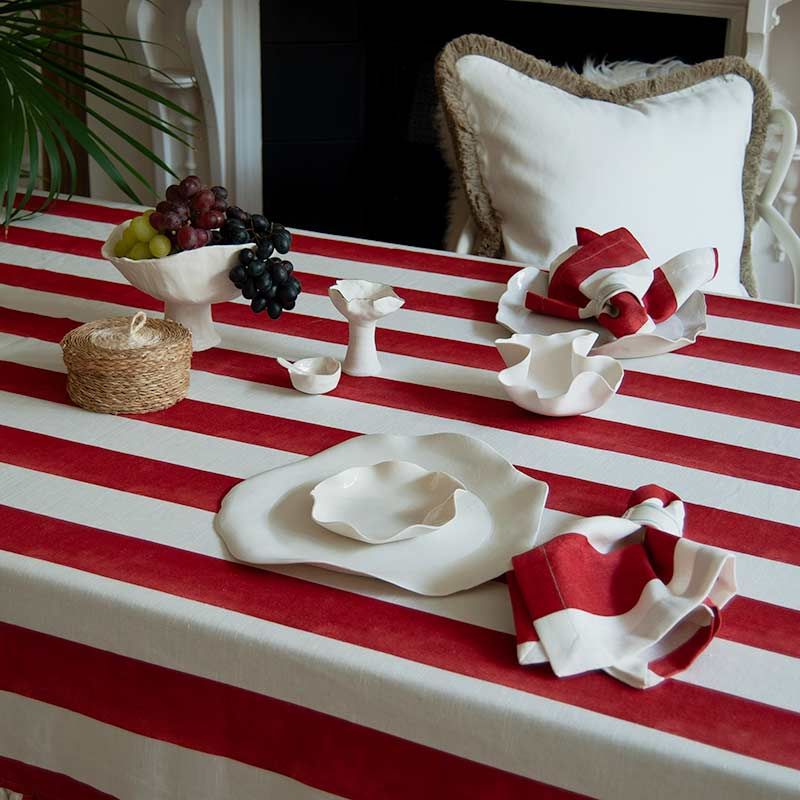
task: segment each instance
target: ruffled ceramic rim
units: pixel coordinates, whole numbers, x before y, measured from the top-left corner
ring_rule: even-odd
[[[373,303],[386,299],[398,300],[401,306],[404,301],[396,293],[390,285],[362,279],[339,279],[329,288],[329,292],[337,292],[347,304],[358,301]],[[361,287],[371,287],[372,294],[354,294],[351,289],[356,290]]]
[[[705,299],[702,291],[698,290],[691,294],[685,302],[670,319],[679,318],[682,311],[694,304],[698,305],[702,320],[676,339],[663,336],[656,332],[632,334],[595,345],[592,351],[593,355],[604,355],[622,358],[644,357],[669,352],[694,343],[699,335],[706,330],[706,314]],[[507,316],[539,316],[525,308],[522,300],[537,276],[544,271],[534,267],[526,267],[513,274],[508,281],[505,289],[498,302],[496,322],[514,333],[536,333],[532,331],[519,330]],[[634,355],[624,352],[630,343],[637,343],[643,350]],[[584,324],[591,324],[590,320],[584,320]],[[566,326],[570,321],[562,320]],[[606,331],[602,330],[592,332],[603,333]],[[668,320],[659,325],[667,324]],[[652,347],[646,347],[651,343]]]
[[[143,261],[151,261],[158,262],[161,267],[167,266],[181,269],[191,268],[191,264],[185,263],[198,253],[195,249],[184,251],[156,259],[155,257],[138,260],[125,257],[118,257],[114,255],[113,248],[122,236],[130,221],[128,220],[114,227],[101,248],[102,257],[112,263],[118,262],[124,264],[139,264]],[[248,245],[230,245],[220,244],[218,245],[209,245],[219,254],[229,255],[242,249]]]
[[[282,357],[276,359],[280,366],[286,369],[290,372],[301,376],[322,377],[332,377],[341,372],[341,362],[334,358],[329,356],[312,356],[302,358],[292,362]],[[296,365],[302,362],[311,362],[313,361],[321,362],[330,369],[309,371],[298,368]]]
[[[424,468],[414,465],[423,471],[425,477],[442,476],[447,479],[450,491],[441,501],[427,509],[421,519],[393,532],[391,536],[380,538],[367,535],[350,520],[332,516],[324,516],[320,507],[327,496],[326,491],[346,473],[366,473],[371,471],[376,474],[394,464],[413,464],[396,459],[391,459],[374,464],[349,467],[326,478],[315,485],[310,494],[313,500],[311,515],[315,522],[331,531],[330,524],[348,528],[355,533],[354,540],[374,544],[390,543],[399,539],[405,534],[412,528],[420,528],[420,534],[434,531],[453,521],[457,514],[457,498],[460,493],[467,491],[462,482],[448,473]],[[444,514],[440,520],[434,523],[424,521],[440,509]]]

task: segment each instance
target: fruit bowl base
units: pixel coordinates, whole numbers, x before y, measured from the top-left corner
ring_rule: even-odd
[[[191,331],[192,335],[192,348],[194,352],[207,350],[220,344],[221,340],[214,326],[210,304],[198,304],[180,303],[167,301],[165,304],[164,317],[178,322]]]

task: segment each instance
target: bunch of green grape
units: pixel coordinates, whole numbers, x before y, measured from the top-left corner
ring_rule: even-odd
[[[167,236],[159,233],[150,223],[150,218],[156,209],[152,209],[132,219],[124,230],[121,238],[114,247],[114,255],[120,258],[125,257],[136,260],[159,258],[169,255],[172,249],[172,243]]]

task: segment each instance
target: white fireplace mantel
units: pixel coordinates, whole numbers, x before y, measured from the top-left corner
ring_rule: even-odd
[[[139,51],[142,62],[151,66],[150,70],[143,70],[142,79],[155,84],[155,88],[202,119],[202,125],[195,127],[196,146],[204,151],[197,155],[159,131],[152,130],[153,149],[180,174],[193,173],[199,163],[207,167],[207,180],[226,186],[241,207],[258,210],[262,204],[262,151],[260,17],[258,0],[171,0],[168,17],[149,0],[127,0],[126,23],[128,34],[148,42],[177,42],[182,51],[146,44]],[[157,170],[153,184],[161,192],[173,180],[165,170]],[[158,113],[170,115],[161,107]],[[165,24],[170,27],[165,36]]]
[[[767,42],[769,34],[780,21],[778,8],[792,0],[696,0],[545,0],[549,2],[567,5],[608,8],[720,18],[727,20],[726,45],[726,54],[743,56],[755,67],[766,73]],[[540,0],[522,0],[526,2],[537,2]]]
[[[761,70],[765,75],[767,72],[768,38],[771,31],[780,23],[779,8],[792,0],[752,0],[747,6],[746,31],[746,45],[744,53],[749,63]]]
[[[170,24],[180,26],[179,38],[185,42],[184,69],[165,69],[174,81],[166,84],[163,77],[152,71],[147,77],[158,85],[158,90],[181,98],[180,102],[191,110],[202,110],[204,136],[199,137],[212,179],[226,185],[242,206],[255,208],[261,205],[262,181],[260,19],[260,0],[173,0],[170,6]],[[769,34],[779,22],[778,8],[791,0],[617,0],[546,0],[567,5],[613,8],[723,18],[727,20],[726,53],[744,55],[751,64],[766,73]],[[148,40],[158,40],[158,30],[164,26],[164,16],[156,13],[150,0],[128,0],[126,19],[129,34]],[[179,158],[175,142],[153,130],[153,147],[170,162],[188,171],[197,161],[190,152]],[[142,51],[143,60],[155,68],[165,68],[159,48],[145,46]],[[156,175],[156,188],[163,188],[171,179],[163,172]]]
[[[167,70],[174,83],[165,83],[163,77],[152,71],[147,77],[158,84],[160,91],[176,96],[191,110],[202,110],[204,136],[200,137],[212,179],[226,185],[242,206],[255,208],[261,205],[262,182],[260,20],[260,0],[172,0],[169,17],[171,24],[180,26],[179,38],[185,41],[184,70]],[[723,18],[727,20],[726,53],[745,55],[751,64],[766,73],[769,34],[779,22],[778,8],[791,0],[627,0],[547,0],[567,5],[613,8]],[[128,0],[126,19],[129,35],[158,41],[158,32],[164,25],[164,16],[155,12],[151,0]],[[180,158],[175,143],[159,132],[153,131],[153,148],[184,171],[197,163],[191,152]],[[145,46],[142,52],[145,63],[164,69],[163,55],[158,48]],[[169,175],[156,174],[156,187],[163,188],[169,181]]]

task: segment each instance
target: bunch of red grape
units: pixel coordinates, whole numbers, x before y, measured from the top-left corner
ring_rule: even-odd
[[[275,251],[284,255],[291,248],[291,234],[285,227],[275,222],[269,222],[262,214],[249,214],[237,206],[229,206],[227,189],[221,186],[207,187],[197,176],[191,175],[184,178],[180,183],[169,186],[166,191],[166,199],[161,201],[149,216],[149,223],[156,232],[168,238],[172,246],[170,253],[194,249],[208,245],[255,243],[268,251],[267,258]]]
[[[198,177],[193,175],[185,178],[178,184],[170,185],[166,191],[166,199],[158,203],[155,210],[150,216],[149,222],[154,229],[169,238],[174,252],[194,249],[210,244],[221,244],[221,239],[215,241],[214,231],[220,228],[225,222],[225,212],[228,208],[227,191],[223,186],[206,187]]]

